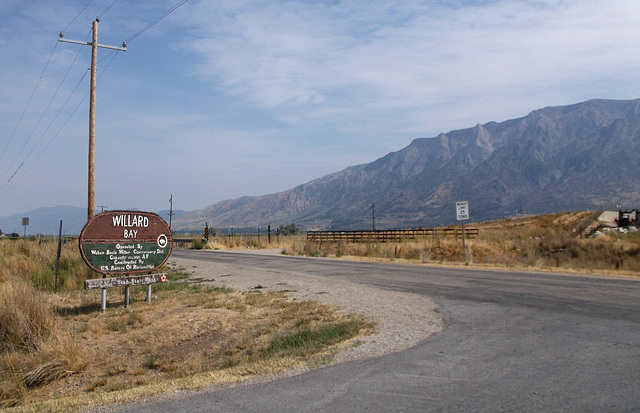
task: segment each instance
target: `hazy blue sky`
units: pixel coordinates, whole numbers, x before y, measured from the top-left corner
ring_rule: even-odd
[[[640,97],[640,2],[633,0],[378,1],[374,0],[328,1],[189,1],[136,38],[136,34],[172,7],[180,0],[0,0],[0,216],[61,204],[86,207],[90,47],[56,42],[61,29],[67,39],[90,40],[91,22],[99,15],[98,43],[116,45],[130,39],[126,53],[99,49],[96,128],[96,208],[156,210],[168,209],[172,193],[175,209],[197,210],[220,200],[279,192],[355,164],[366,163],[406,146],[414,139],[484,123],[519,117],[541,107],[575,103],[593,98],[628,99]]]

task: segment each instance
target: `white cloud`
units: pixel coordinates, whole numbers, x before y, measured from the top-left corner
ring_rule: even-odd
[[[638,58],[629,52],[639,32],[636,22],[640,12],[640,4],[623,1],[582,1],[499,1],[459,7],[429,6],[399,2],[388,8],[378,8],[374,2],[315,3],[287,2],[268,3],[252,2],[222,10],[216,5],[204,6],[197,12],[206,23],[199,24],[191,49],[199,57],[198,74],[215,82],[219,90],[267,108],[278,109],[282,120],[323,118],[324,113],[352,115],[355,107],[370,115],[403,110],[407,121],[412,121],[412,112],[423,113],[422,108],[451,100],[481,100],[488,95],[513,95],[515,88],[530,94],[532,83],[542,94],[580,78],[586,81],[602,79],[603,73],[613,69],[622,62],[625,67],[639,67]],[[413,131],[417,125],[406,124]],[[506,109],[497,109],[498,116]]]

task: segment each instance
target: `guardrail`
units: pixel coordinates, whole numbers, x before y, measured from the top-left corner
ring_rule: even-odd
[[[310,242],[316,242],[320,243],[325,242],[392,242],[407,241],[431,238],[445,238],[450,237],[458,239],[463,237],[461,228],[428,228],[426,229],[366,231],[308,231],[306,235],[306,240]],[[478,228],[465,228],[465,238],[473,239],[477,237],[479,233]]]
[[[174,247],[192,248],[194,243],[194,238],[174,238],[172,239]]]

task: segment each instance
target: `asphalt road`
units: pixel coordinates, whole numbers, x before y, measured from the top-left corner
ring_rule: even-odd
[[[387,289],[427,295],[435,300],[446,324],[443,330],[409,350],[373,359],[346,363],[263,384],[243,386],[135,407],[135,412],[207,412],[216,411],[257,412],[366,412],[434,411],[491,412],[502,411],[607,412],[640,411],[640,281],[629,279],[432,267],[203,251],[174,250],[173,256],[216,261],[259,270],[300,272],[337,278]]]

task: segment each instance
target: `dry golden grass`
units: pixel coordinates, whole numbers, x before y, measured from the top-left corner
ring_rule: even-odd
[[[26,280],[40,290],[53,291],[56,265],[57,249],[57,242],[41,242],[26,240],[11,240],[5,239],[0,241],[0,283],[12,275]],[[95,275],[80,258],[77,242],[65,242],[62,247],[58,271],[58,291],[72,290],[82,288],[83,281]]]
[[[0,353],[23,350],[28,351],[38,350],[56,328],[56,322],[50,315],[50,307],[49,298],[32,287],[22,279],[15,277],[10,280],[0,284]]]
[[[466,240],[467,258],[465,263],[461,240],[450,237],[440,237],[414,241],[381,243],[309,243],[303,235],[272,237],[270,244],[265,236],[245,236],[237,235],[233,237],[223,236],[214,237],[203,247],[222,250],[255,249],[280,249],[283,254],[319,257],[331,257],[448,265],[472,265],[499,268],[529,269],[551,271],[584,272],[636,276],[640,271],[640,231],[622,235],[613,233],[595,238],[582,238],[581,233],[600,213],[590,211],[580,211],[514,218],[480,223],[467,224],[467,228],[479,228],[479,237]]]
[[[292,235],[282,236],[272,235],[270,242],[266,234],[259,235],[254,235],[217,236],[213,237],[202,247],[207,249],[222,250],[266,249],[277,249],[284,250],[301,248],[305,243],[305,235]]]
[[[258,289],[245,293],[224,289],[189,284],[183,280],[187,275],[177,270],[170,271],[171,282],[154,286],[154,301],[146,303],[146,287],[131,287],[131,308],[124,308],[122,289],[110,289],[107,294],[109,306],[106,313],[100,313],[100,291],[68,291],[56,294],[44,293],[31,285],[31,271],[40,271],[52,263],[38,258],[38,264],[13,264],[0,285],[0,407],[18,411],[74,411],[86,406],[125,401],[178,389],[200,388],[211,384],[241,381],[256,375],[279,372],[299,364],[318,365],[333,354],[333,348],[371,330],[373,326],[361,317],[343,313],[337,308],[315,302],[299,301],[278,293],[264,293]],[[35,251],[42,246],[35,243],[14,244],[0,245],[0,261],[6,263],[16,262],[10,255],[21,255],[22,261],[45,254]],[[50,285],[47,281],[36,285],[40,287]]]
[[[466,240],[467,262],[463,260],[462,240],[449,237],[438,237],[415,241],[380,243],[310,243],[294,240],[283,248],[286,254],[324,257],[344,257],[432,264],[455,264],[476,265],[503,268],[610,273],[625,275],[634,275],[640,271],[640,231],[622,235],[613,233],[595,238],[581,238],[580,233],[596,215],[590,212],[568,212],[479,223],[468,224],[467,228],[479,228],[479,237]]]

